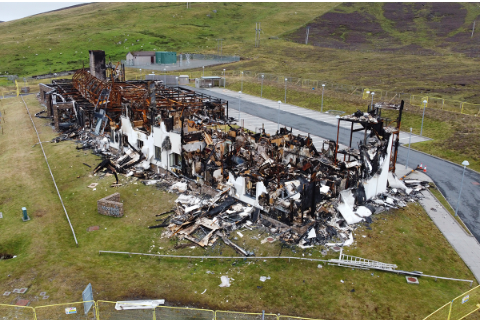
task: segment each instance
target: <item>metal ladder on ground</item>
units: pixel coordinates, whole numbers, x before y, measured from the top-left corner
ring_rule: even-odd
[[[389,264],[377,261],[367,259],[359,257],[347,255],[343,254],[343,247],[340,252],[340,255],[338,259],[330,259],[329,264],[347,267],[366,269],[376,269],[393,271],[395,269],[399,267],[394,264]]]

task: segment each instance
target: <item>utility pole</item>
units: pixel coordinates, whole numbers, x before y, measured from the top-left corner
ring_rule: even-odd
[[[309,32],[310,27],[308,25],[306,28],[306,36],[305,43],[307,46],[308,42]]]

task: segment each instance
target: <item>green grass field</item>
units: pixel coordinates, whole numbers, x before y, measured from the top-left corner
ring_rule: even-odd
[[[39,147],[31,124],[20,98],[2,100],[0,107],[5,118],[4,133],[0,138],[0,158],[3,164],[0,168],[0,209],[5,216],[0,222],[0,251],[17,255],[15,259],[0,261],[0,274],[7,276],[0,281],[0,290],[7,291],[21,287],[30,288],[23,298],[32,299],[32,306],[79,301],[85,284],[92,283],[96,299],[113,300],[148,298],[166,298],[168,303],[222,310],[268,312],[327,319],[420,318],[470,288],[468,284],[422,278],[419,286],[408,285],[402,276],[377,272],[354,270],[324,265],[322,269],[317,268],[317,263],[282,260],[246,262],[241,259],[196,261],[98,254],[99,250],[170,254],[209,255],[235,255],[232,249],[221,244],[207,249],[193,248],[173,249],[178,240],[161,238],[161,229],[150,230],[146,226],[154,224],[155,214],[171,207],[176,196],[122,177],[123,186],[114,190],[108,186],[114,181],[113,176],[91,176],[92,169],[82,164],[96,165],[101,159],[87,152],[75,149],[75,142],[44,143],[44,147],[79,242],[76,247]],[[345,253],[396,264],[403,270],[420,270],[428,274],[469,279],[474,279],[471,273],[419,205],[413,204],[406,209],[377,215],[371,229],[361,227],[355,231],[356,243]],[[243,230],[244,236],[238,243],[255,251],[257,256],[276,255],[322,258],[319,248],[305,250],[282,248],[278,242],[263,245],[251,235],[261,240],[269,234],[265,229]],[[97,200],[116,191],[120,192],[125,208],[125,217],[119,219],[99,215],[96,210]],[[56,136],[46,120],[34,118],[43,142]],[[225,274],[235,279],[230,288],[219,288],[220,276]],[[32,95],[25,98],[32,114],[42,109]],[[20,208],[26,206],[32,221],[22,223]],[[0,296],[0,303],[13,304],[17,296]],[[50,296],[47,301],[36,298],[42,290]],[[100,230],[87,233],[87,227],[99,225]],[[99,183],[95,191],[87,187],[92,182]],[[264,283],[258,280],[263,275],[272,277]],[[325,258],[333,258],[338,255],[331,252]]]

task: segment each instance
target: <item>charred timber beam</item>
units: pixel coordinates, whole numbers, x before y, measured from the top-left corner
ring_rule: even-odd
[[[392,172],[395,173],[395,168],[398,154],[399,142],[399,135],[400,137],[399,130],[400,130],[402,114],[404,106],[404,100],[401,101],[401,102],[398,119],[397,124],[397,132],[396,136],[397,136],[395,143],[395,147],[393,159],[393,163],[390,169],[391,169]]]

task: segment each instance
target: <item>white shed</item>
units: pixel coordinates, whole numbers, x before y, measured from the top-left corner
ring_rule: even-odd
[[[139,66],[155,64],[156,62],[156,58],[155,51],[138,51],[136,52],[129,52],[126,56],[127,65]]]

